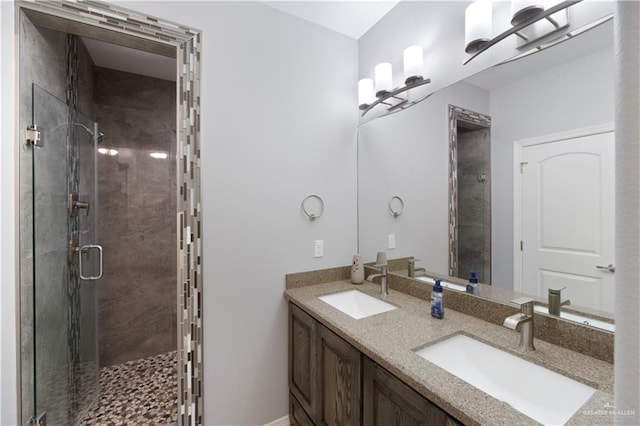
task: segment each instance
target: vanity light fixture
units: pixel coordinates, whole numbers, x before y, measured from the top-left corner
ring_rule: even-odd
[[[512,16],[511,21],[512,26],[495,37],[491,38],[491,22],[493,11],[486,12],[491,9],[491,0],[477,0],[466,8],[465,15],[465,52],[473,55],[465,61],[465,65],[477,56],[499,42],[514,34],[519,37],[517,48],[520,49],[529,46],[533,43],[540,40],[569,26],[567,9],[583,0],[578,0],[563,1],[558,3],[554,0],[512,0],[511,5]]]
[[[405,49],[403,57],[404,61],[404,67],[405,85],[394,89],[392,80],[393,76],[392,65],[388,62],[377,64],[374,70],[375,80],[375,97],[374,94],[374,81],[369,78],[364,78],[358,81],[358,97],[359,109],[363,111],[362,116],[379,104],[383,104],[387,106],[389,111],[406,108],[413,105],[430,95],[427,95],[415,100],[409,100],[408,96],[403,97],[399,95],[414,88],[430,83],[430,79],[424,79],[423,62],[423,51],[422,46],[415,45]]]
[[[152,152],[149,154],[152,158],[159,159],[166,159],[168,156],[168,154],[164,152]]]

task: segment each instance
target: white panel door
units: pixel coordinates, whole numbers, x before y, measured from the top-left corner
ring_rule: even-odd
[[[566,287],[562,294],[574,304],[612,312],[614,303],[614,271],[601,267],[615,264],[614,255],[614,175],[614,133],[610,132],[524,147],[522,154],[522,250],[523,288],[525,292],[547,298],[549,288],[556,289]]]

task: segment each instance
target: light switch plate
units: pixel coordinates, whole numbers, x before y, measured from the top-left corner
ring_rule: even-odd
[[[396,243],[395,234],[388,234],[388,249],[395,249],[396,245]]]
[[[324,241],[322,240],[314,240],[314,257],[316,258],[323,257],[324,247]]]

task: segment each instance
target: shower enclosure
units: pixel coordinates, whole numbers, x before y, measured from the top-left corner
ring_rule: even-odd
[[[97,296],[96,281],[102,274],[102,249],[97,243],[97,190],[96,155],[99,132],[97,124],[35,84],[32,87],[32,124],[27,131],[27,148],[31,150],[32,167],[33,303],[33,372],[33,419],[41,424],[75,424],[95,399],[98,391],[97,314]]]
[[[489,116],[454,106],[449,104],[449,275],[465,279],[469,277],[471,271],[475,270],[481,283],[491,284],[491,120]]]

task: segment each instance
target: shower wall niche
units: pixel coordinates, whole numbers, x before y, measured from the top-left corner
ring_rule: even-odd
[[[176,127],[176,87],[174,82],[98,67],[94,68],[94,96],[97,120],[106,135],[98,158],[99,180],[98,192],[100,201],[98,221],[100,238],[104,249],[104,275],[100,283],[99,304],[99,350],[101,367],[177,350],[176,258]]]

